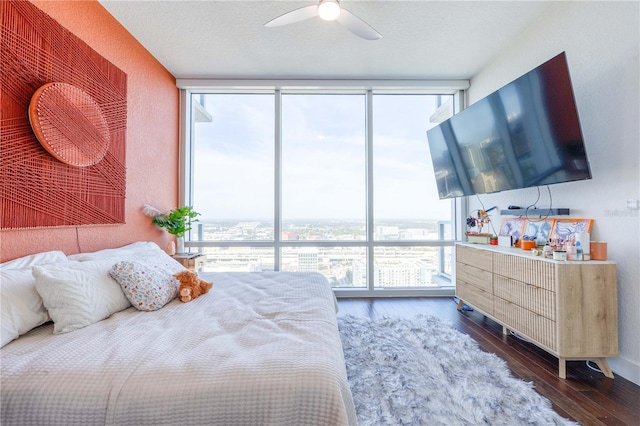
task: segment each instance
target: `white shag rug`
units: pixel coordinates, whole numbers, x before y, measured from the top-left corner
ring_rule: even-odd
[[[482,351],[473,339],[457,330],[448,322],[432,316],[420,315],[409,319],[389,318],[374,320],[363,317],[347,316],[338,318],[347,370],[360,426],[373,425],[447,425],[578,425],[554,413],[550,401],[537,393],[532,384],[513,377],[505,361],[495,355]]]

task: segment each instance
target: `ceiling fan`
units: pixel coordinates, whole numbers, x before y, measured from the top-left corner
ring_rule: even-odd
[[[340,6],[339,0],[319,0],[318,4],[302,7],[286,13],[266,23],[265,27],[274,27],[286,25],[309,19],[316,16],[328,21],[336,20],[354,34],[364,39],[371,40],[376,40],[382,38],[382,35],[361,19]]]

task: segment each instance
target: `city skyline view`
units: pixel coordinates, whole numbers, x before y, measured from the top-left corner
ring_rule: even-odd
[[[294,239],[311,240],[332,240],[337,241],[366,240],[366,221],[339,219],[326,220],[318,219],[296,219],[282,222],[281,231],[281,240],[290,241]],[[239,239],[273,241],[275,225],[272,220],[249,220],[221,219],[219,220],[202,220],[192,223],[191,241],[235,241]],[[422,220],[396,220],[388,222],[380,221],[374,227],[374,240],[419,240],[423,241],[445,239],[451,239],[450,221]],[[295,234],[296,238],[292,235],[283,234]]]
[[[283,219],[365,219],[367,199],[366,174],[367,161],[365,96],[349,94],[282,94],[282,144],[280,153],[281,199],[281,214]],[[276,166],[275,133],[276,132],[274,94],[203,94],[205,108],[212,118],[210,122],[195,122],[193,142],[194,155],[193,206],[207,220],[225,219],[264,220],[273,218]],[[425,131],[433,126],[428,119],[437,109],[436,95],[373,95],[373,167],[370,172],[373,183],[373,205],[375,217],[404,219],[419,218],[449,219],[451,202],[439,200]]]
[[[451,239],[452,200],[439,200],[426,132],[452,110],[452,97],[420,94],[318,93],[235,93],[194,95],[193,99],[206,109],[207,117],[193,122],[189,203],[201,214],[189,239],[198,251],[207,255],[207,271],[302,271],[323,273],[334,287],[424,288],[450,284],[451,247],[440,247],[439,241]],[[446,108],[437,110],[446,101],[451,102]]]
[[[397,242],[402,244],[410,241],[410,245],[386,246],[373,246],[373,276],[369,277],[366,234],[364,223],[351,221],[300,221],[283,231],[280,238],[279,271],[318,272],[326,276],[333,287],[348,288],[366,288],[368,278],[378,288],[408,288],[450,286],[447,276],[451,273],[452,247],[428,246],[429,241],[451,238],[450,223],[433,221],[406,221],[401,225],[379,225],[374,230],[373,241]],[[275,271],[276,247],[250,246],[252,242],[274,242],[274,228],[271,223],[256,221],[231,221],[195,224],[191,241],[220,242],[221,247],[203,247],[196,249],[208,257],[204,271]],[[224,246],[229,242],[245,241],[248,246]],[[345,246],[345,242],[359,244]],[[303,241],[305,245],[295,245]]]

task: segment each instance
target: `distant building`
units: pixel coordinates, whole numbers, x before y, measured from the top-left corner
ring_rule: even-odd
[[[318,252],[317,248],[301,248],[298,254],[298,272],[318,272]]]
[[[286,232],[282,232],[281,237],[282,240],[286,240],[290,241],[294,240],[298,240],[299,238],[298,234],[294,232],[284,231]]]
[[[377,226],[375,230],[376,235],[378,240],[397,240],[399,237],[399,226]]]
[[[438,239],[437,234],[433,234],[429,229],[423,228],[410,228],[405,231],[401,232],[401,240],[421,240],[434,239]]]
[[[396,287],[418,287],[435,286],[431,279],[433,271],[426,262],[419,260],[408,260],[406,261],[399,261],[396,263],[376,263],[374,266],[374,273],[373,282],[375,287],[383,287],[387,288]],[[358,287],[362,287],[366,286],[366,263],[363,261],[353,261],[353,286]]]

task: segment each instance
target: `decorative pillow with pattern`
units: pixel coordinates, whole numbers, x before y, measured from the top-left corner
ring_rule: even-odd
[[[143,311],[154,311],[160,309],[172,300],[177,297],[179,286],[179,282],[163,267],[162,262],[155,262],[151,259],[146,261],[121,261],[115,264],[110,270],[110,274],[118,283],[126,297],[136,309]]]

